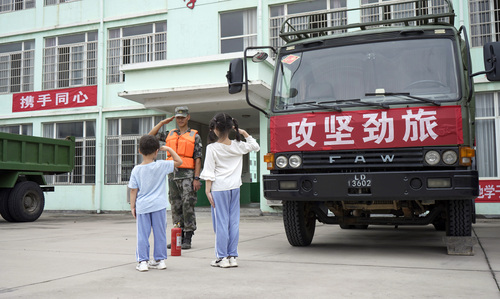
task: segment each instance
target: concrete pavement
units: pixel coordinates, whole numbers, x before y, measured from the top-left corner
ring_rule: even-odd
[[[474,256],[451,256],[446,254],[446,248],[442,240],[444,233],[435,231],[432,226],[418,227],[398,227],[371,226],[366,230],[343,230],[336,226],[318,224],[312,246],[302,248],[288,245],[280,216],[260,216],[257,209],[243,209],[241,219],[238,268],[223,269],[210,267],[210,262],[214,257],[214,237],[209,210],[205,208],[197,208],[198,229],[193,239],[193,249],[182,251],[182,257],[168,257],[166,270],[152,270],[142,273],[135,270],[135,222],[130,214],[112,214],[44,213],[38,221],[31,223],[10,223],[0,220],[0,298],[312,298],[500,298],[500,219],[479,219],[472,229],[478,238]]]

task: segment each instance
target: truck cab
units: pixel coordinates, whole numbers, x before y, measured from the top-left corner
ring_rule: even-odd
[[[454,9],[448,0],[439,10],[428,9],[423,1],[406,1],[414,7],[415,12],[380,20],[367,20],[361,23],[341,24],[331,27],[297,26],[300,17],[289,18],[282,24],[280,36],[286,44],[277,51],[270,107],[266,112],[270,119],[270,149],[265,158],[271,173],[263,177],[264,195],[268,200],[282,200],[284,225],[289,243],[295,246],[307,246],[312,242],[316,221],[328,224],[337,224],[344,229],[366,229],[370,225],[432,225],[449,236],[471,236],[471,224],[475,221],[474,200],[479,195],[479,183],[475,160],[475,105],[469,48],[464,27],[454,28]],[[496,80],[496,62],[495,51],[500,53],[497,42],[485,45],[485,72],[490,80]],[[404,4],[387,3],[368,8],[386,11],[388,6]],[[351,9],[342,13],[353,13]]]

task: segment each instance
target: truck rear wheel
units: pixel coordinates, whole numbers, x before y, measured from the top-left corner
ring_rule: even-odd
[[[291,246],[307,246],[311,244],[315,232],[316,216],[310,203],[295,201],[283,201],[283,218],[286,235]]]
[[[20,222],[31,222],[37,220],[43,212],[44,206],[44,195],[42,190],[37,183],[30,181],[24,181],[22,182],[18,182],[11,191],[8,202],[10,213],[14,220]]]
[[[11,222],[15,222],[15,221],[11,214],[9,210],[9,205],[8,201],[11,189],[0,189],[0,214],[6,221]]]
[[[472,224],[472,220],[473,218],[472,213],[473,209],[472,205],[472,201],[468,200],[449,200],[448,203],[448,216],[446,228],[446,236],[471,236]]]

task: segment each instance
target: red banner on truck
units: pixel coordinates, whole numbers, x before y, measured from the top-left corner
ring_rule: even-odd
[[[43,110],[56,109],[73,108],[78,107],[93,106],[97,105],[97,86],[84,86],[80,87],[64,89],[47,90],[36,92],[18,93],[13,95],[12,112],[21,112]]]
[[[422,107],[400,108],[381,110],[372,110],[333,112],[305,113],[274,116],[270,119],[271,152],[304,151],[335,150],[381,148],[412,147],[439,145],[454,145],[463,143],[461,106],[440,106],[438,107]]]

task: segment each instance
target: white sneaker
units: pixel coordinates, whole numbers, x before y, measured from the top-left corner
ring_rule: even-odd
[[[231,267],[238,267],[238,264],[236,260],[236,257],[232,256],[229,259],[230,268]]]
[[[149,270],[148,265],[149,264],[145,261],[141,261],[143,262],[138,263],[136,267],[136,271],[137,270],[141,272],[147,271]]]
[[[149,268],[163,270],[167,268],[164,260],[157,261],[153,260],[150,260],[148,263]]]
[[[224,258],[215,260],[211,262],[211,266],[216,267],[226,268],[230,267],[229,261],[225,256]]]

